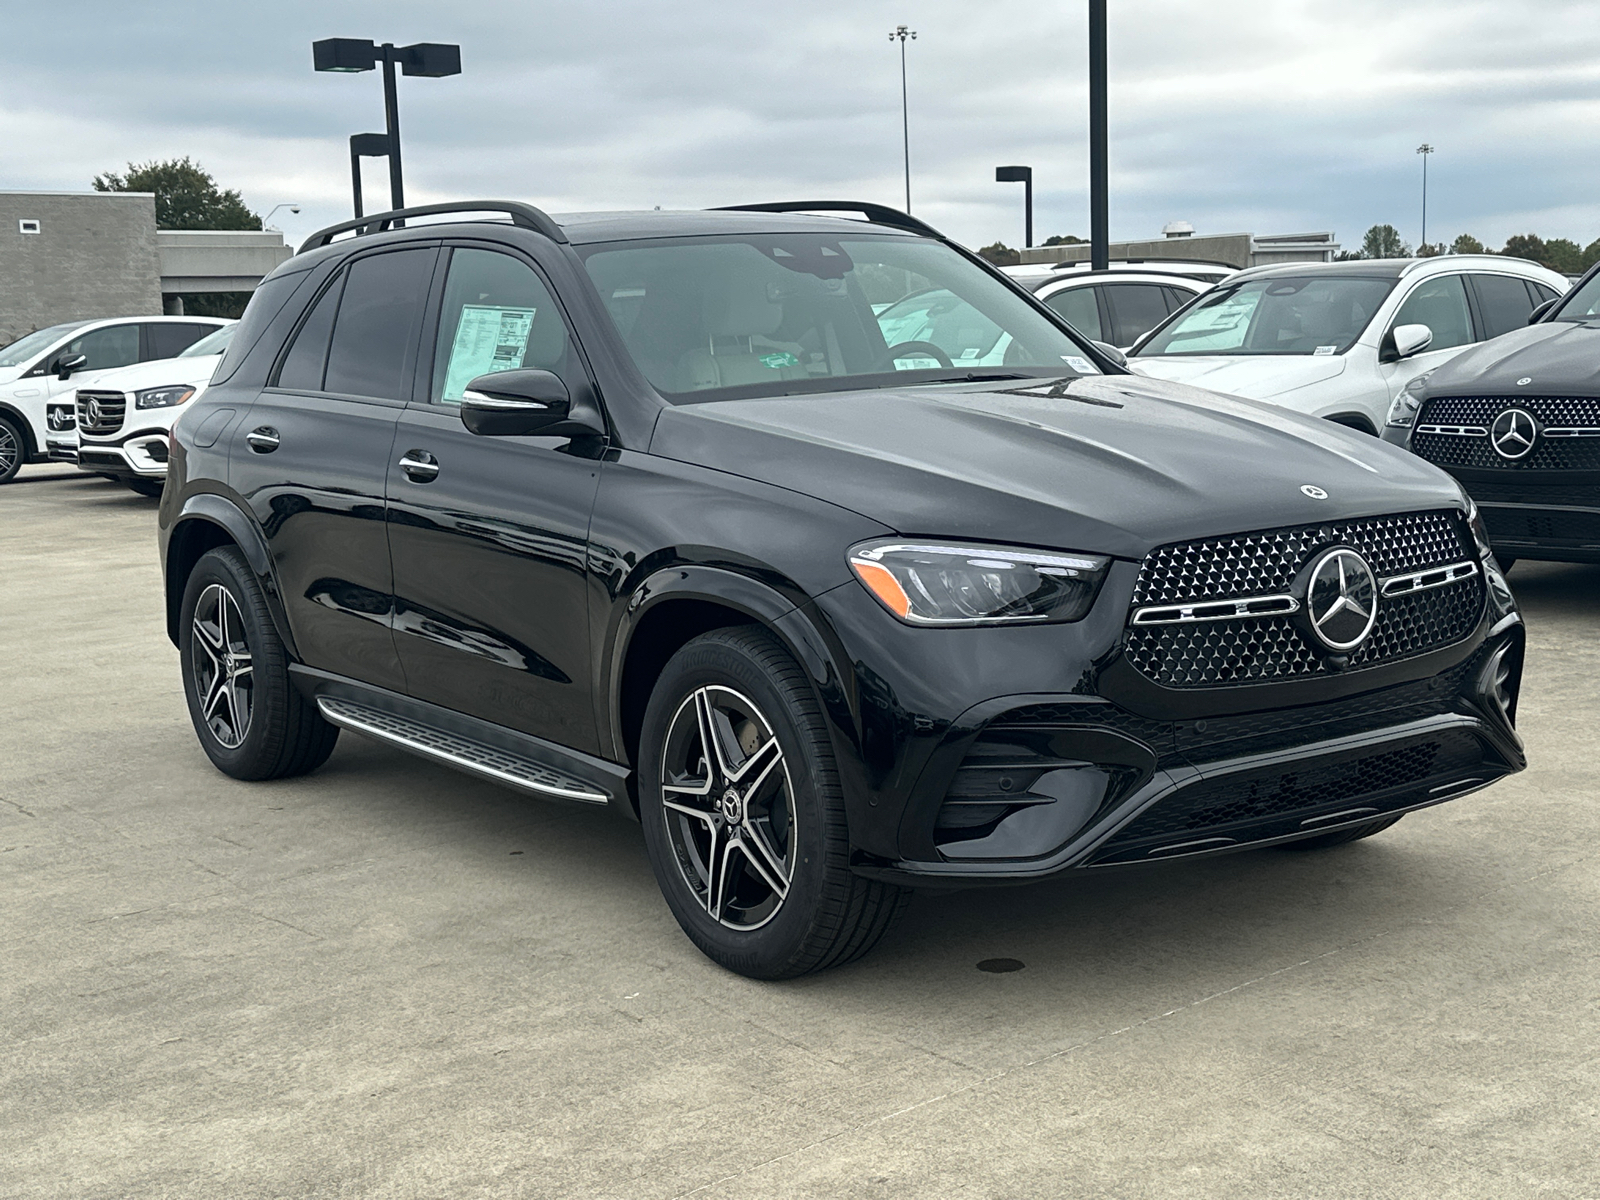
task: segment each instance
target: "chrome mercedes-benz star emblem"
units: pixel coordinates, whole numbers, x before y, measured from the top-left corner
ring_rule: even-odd
[[[1306,484],[1301,486],[1300,491],[1309,498],[1317,500],[1324,500],[1328,498],[1328,493],[1323,489],[1315,485]]]
[[[86,404],[86,413],[91,423],[98,424],[101,415],[99,405],[97,399],[91,397]]]
[[[1509,460],[1517,460],[1526,456],[1534,447],[1537,438],[1538,426],[1532,415],[1518,407],[1503,412],[1495,419],[1490,431],[1490,440],[1495,451],[1502,457]]]
[[[1532,381],[1532,377],[1521,377],[1516,382],[1517,387],[1530,385]]]
[[[1337,653],[1347,653],[1359,647],[1369,636],[1376,621],[1378,594],[1376,578],[1369,564],[1357,551],[1346,547],[1334,547],[1322,553],[1310,566],[1305,600],[1307,616],[1313,633],[1324,646]]]

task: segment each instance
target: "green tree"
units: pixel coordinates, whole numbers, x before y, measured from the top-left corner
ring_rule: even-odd
[[[1012,249],[997,241],[991,245],[980,248],[977,253],[989,262],[998,267],[1013,266],[1020,264],[1020,253],[1016,250]]]
[[[1456,254],[1479,254],[1486,253],[1483,244],[1476,238],[1468,234],[1462,234],[1455,238],[1450,247],[1450,252]]]
[[[1086,244],[1086,240],[1073,235],[1052,235],[1041,244],[1045,246],[1071,245]]]
[[[1420,243],[1414,254],[1418,257],[1432,257],[1442,255],[1449,251],[1449,247],[1443,242],[1437,243]]]
[[[1411,249],[1401,238],[1396,228],[1390,224],[1373,225],[1364,235],[1360,256],[1366,259],[1404,258],[1411,256]]]
[[[1579,274],[1584,270],[1583,249],[1574,241],[1564,238],[1557,238],[1544,242],[1544,254],[1538,261],[1552,270],[1565,274]]]
[[[1522,258],[1542,263],[1545,252],[1545,243],[1537,235],[1526,234],[1510,236],[1500,253],[1509,256]]]
[[[1583,249],[1582,256],[1582,268],[1586,270],[1600,260],[1600,238],[1598,238]]]
[[[258,230],[262,228],[261,218],[246,206],[237,190],[220,190],[212,175],[186,157],[182,159],[129,165],[126,175],[109,172],[93,177],[93,187],[99,191],[139,191],[155,193],[157,229]]]

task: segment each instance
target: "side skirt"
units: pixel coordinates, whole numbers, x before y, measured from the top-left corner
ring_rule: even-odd
[[[298,664],[290,664],[290,675],[298,689],[316,702],[323,717],[335,725],[381,740],[440,763],[542,797],[624,808],[632,815],[627,793],[628,768],[530,735],[379,688]]]

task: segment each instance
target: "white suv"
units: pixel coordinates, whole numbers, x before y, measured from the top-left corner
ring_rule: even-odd
[[[75,392],[76,460],[82,470],[119,480],[142,495],[159,496],[167,470],[170,430],[189,402],[203,392],[238,325],[232,321],[169,359],[135,365],[106,373],[91,386]]]
[[[1136,345],[1128,363],[1138,373],[1279,405],[1377,435],[1393,402],[1409,382],[1477,343],[1526,325],[1532,309],[1568,290],[1566,277],[1525,260],[1491,255],[1449,255],[1432,258],[1286,264],[1247,269],[1231,277],[1157,326]]]
[[[1226,265],[1175,260],[1118,261],[1101,270],[1093,270],[1088,263],[1065,263],[1050,267],[1028,266],[1001,269],[1059,314],[1087,338],[1127,351],[1139,338],[1202,292],[1238,271]]]

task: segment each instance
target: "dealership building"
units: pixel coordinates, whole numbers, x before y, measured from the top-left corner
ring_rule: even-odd
[[[1109,243],[1111,261],[1157,261],[1165,259],[1212,262],[1237,268],[1292,262],[1333,262],[1341,249],[1331,232],[1264,235],[1241,233],[1198,235],[1188,222],[1174,222],[1165,227],[1161,238]],[[1091,249],[1087,242],[1047,247],[1035,247],[1020,251],[1022,264],[1074,263],[1091,259]]]
[[[250,291],[293,252],[276,231],[172,231],[156,229],[154,194],[133,192],[0,191],[0,345],[5,345],[35,329],[72,320],[136,315],[181,314],[184,295]]]

